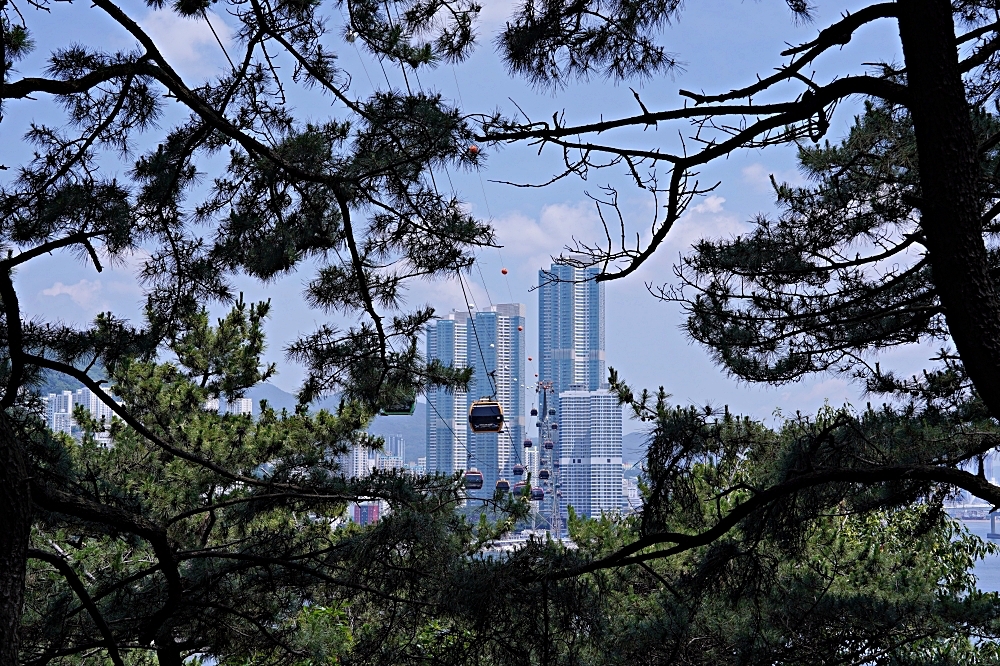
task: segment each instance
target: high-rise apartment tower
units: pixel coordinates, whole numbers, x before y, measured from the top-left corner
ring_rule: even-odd
[[[427,390],[427,398],[426,469],[428,473],[439,472],[450,474],[466,469],[468,429],[467,419],[468,395],[463,391],[449,391],[441,387],[430,386]],[[468,312],[456,311],[432,322],[428,327],[426,335],[427,351],[426,360],[439,360],[442,364],[459,368],[468,367],[467,344]]]
[[[484,489],[474,495],[492,496],[498,478],[511,479],[512,466],[523,458],[520,449],[525,433],[525,363],[526,357],[524,333],[526,306],[522,304],[499,304],[470,313],[457,310],[430,324],[427,334],[427,360],[437,359],[446,365],[474,368],[473,378],[468,393],[431,388],[428,393],[427,428],[427,469],[450,474],[462,469],[478,468],[484,475]],[[504,430],[499,433],[472,433],[468,426],[467,415],[472,402],[481,398],[496,399],[504,411]]]
[[[605,284],[594,281],[599,270],[595,268],[581,269],[553,263],[549,270],[539,270],[539,381],[551,381],[556,396],[572,387],[592,391],[603,387],[606,383],[605,330]]]
[[[558,461],[558,476],[561,495],[556,502],[563,517],[569,505],[578,513],[593,516],[619,511],[622,497],[622,430],[621,407],[607,389],[605,345],[605,292],[603,283],[596,282],[597,268],[583,269],[555,264],[539,273],[539,381],[551,384],[558,413],[558,435],[554,458]]]
[[[560,478],[562,489],[561,512],[566,516],[568,506],[573,506],[577,513],[592,517],[620,512],[622,500],[622,414],[617,398],[606,389],[599,389],[594,391],[574,390],[562,392],[559,403],[559,442]]]

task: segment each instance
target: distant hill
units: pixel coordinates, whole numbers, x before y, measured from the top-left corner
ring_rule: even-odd
[[[61,393],[66,390],[75,391],[84,385],[80,382],[73,378],[56,371],[47,369],[43,369],[41,375],[42,379],[42,383],[38,388],[40,395],[45,396],[51,393]]]
[[[415,462],[417,458],[425,456],[426,450],[426,422],[427,404],[423,402],[417,402],[414,413],[408,416],[380,416],[375,419],[368,430],[372,434],[384,437],[391,435],[401,435],[405,441],[405,460]]]
[[[259,400],[267,400],[269,406],[279,412],[283,409],[287,409],[290,412],[294,412],[297,401],[295,396],[269,383],[262,383],[253,387],[246,392],[245,397],[249,398],[253,401],[255,414],[259,413]]]
[[[646,454],[649,435],[644,432],[633,432],[624,435],[622,439],[623,461],[633,463],[633,464],[645,458]]]

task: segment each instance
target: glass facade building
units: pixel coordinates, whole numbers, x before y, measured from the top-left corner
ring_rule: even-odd
[[[484,475],[483,489],[472,494],[491,498],[498,478],[512,479],[512,467],[523,458],[520,447],[526,431],[524,385],[526,355],[524,334],[526,305],[517,303],[495,305],[472,313],[456,311],[430,324],[427,335],[427,360],[438,359],[446,365],[453,364],[457,367],[472,367],[474,372],[468,393],[453,393],[433,388],[428,392],[427,431],[427,470],[449,473],[477,467]],[[472,402],[481,398],[496,399],[504,411],[504,429],[499,433],[473,433],[468,426],[467,414]]]
[[[426,459],[426,469],[428,473],[439,472],[450,474],[466,469],[467,459],[467,424],[468,394],[463,391],[448,391],[441,387],[430,386],[427,390],[428,401],[426,439],[427,452]],[[467,345],[468,313],[460,311],[455,311],[431,323],[428,327],[426,337],[428,361],[435,359],[440,360],[442,364],[462,368],[468,366]]]
[[[608,392],[605,344],[605,286],[594,280],[600,271],[596,268],[581,269],[553,263],[549,269],[539,271],[539,381],[551,384],[552,395],[556,396],[559,428],[554,459],[559,460],[560,512],[564,518],[570,505],[579,514],[596,517],[602,514],[620,511],[622,498],[622,418],[617,399]]]
[[[552,264],[549,270],[539,270],[539,381],[551,381],[555,396],[574,387],[581,387],[590,392],[606,385],[605,329],[605,284],[594,281],[599,271],[595,268],[581,269],[562,265]]]

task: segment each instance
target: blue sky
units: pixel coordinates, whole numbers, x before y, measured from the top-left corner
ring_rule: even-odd
[[[681,316],[676,307],[654,300],[645,286],[669,283],[672,263],[698,237],[738,234],[757,213],[773,210],[769,176],[799,183],[792,149],[739,152],[702,170],[701,183],[722,181],[713,194],[696,202],[674,229],[654,260],[630,278],[607,285],[607,358],[626,379],[638,387],[664,386],[680,402],[727,404],[736,411],[767,417],[775,410],[812,412],[828,400],[836,406],[846,401],[864,404],[856,388],[839,377],[821,376],[789,386],[768,389],[738,384],[711,364],[705,350],[686,340],[680,330]],[[626,218],[636,231],[647,230],[652,208],[649,200],[629,184],[624,170],[594,173],[587,182],[572,177],[544,189],[513,188],[493,181],[543,182],[559,170],[559,155],[521,146],[488,151],[482,172],[437,174],[439,187],[454,187],[478,215],[493,219],[502,248],[480,253],[482,276],[476,270],[470,279],[476,303],[519,301],[529,304],[527,336],[532,357],[537,345],[537,295],[528,291],[541,268],[571,240],[596,241],[603,235],[593,205],[585,195],[608,183],[619,186]],[[707,0],[689,3],[679,22],[663,32],[663,43],[680,57],[684,70],[635,86],[650,109],[679,105],[678,88],[718,92],[749,83],[784,62],[779,53],[787,43],[805,42],[854,4],[822,5],[813,24],[797,24],[781,0],[753,2]],[[467,112],[515,111],[513,100],[533,118],[546,118],[564,110],[570,123],[637,113],[638,109],[629,87],[598,79],[576,83],[558,92],[533,90],[525,82],[509,77],[493,52],[492,41],[512,3],[487,1],[480,26],[480,49],[466,62],[419,73],[423,89],[437,89]],[[25,313],[80,323],[106,308],[137,318],[141,294],[128,265],[97,273],[68,253],[30,262],[17,276]],[[250,299],[271,298],[276,312],[268,326],[271,358],[280,364],[275,384],[293,391],[302,371],[284,360],[281,349],[298,334],[308,332],[327,319],[324,314],[307,308],[300,295],[311,271],[306,267],[269,286],[242,279],[238,285]],[[123,4],[162,45],[165,54],[190,81],[210,76],[226,63],[219,46],[204,21],[188,21],[132,2]],[[19,68],[24,76],[37,71],[49,46],[79,42],[126,49],[132,40],[88,5],[55,3],[50,15],[32,15],[39,50]],[[815,67],[820,82],[837,71],[862,71],[864,62],[899,59],[893,25],[888,22],[863,29],[848,46],[831,54]],[[359,97],[387,83],[403,87],[400,71],[382,66],[339,38],[338,10],[332,9],[329,42],[352,77],[352,92]],[[56,119],[48,99],[12,103],[0,131],[0,162],[15,165],[25,149],[15,141],[29,122]],[[461,290],[455,280],[415,283],[408,294],[411,304],[429,303],[443,312],[462,305]],[[653,147],[676,147],[679,125],[625,132],[615,140]],[[332,114],[329,100],[306,92],[290,100],[302,116],[319,121]],[[921,367],[934,349],[918,347],[892,352],[882,363],[908,370]],[[833,140],[844,133],[856,106],[838,109],[830,136]],[[227,43],[231,34],[224,18],[211,14],[218,35]],[[801,91],[791,85],[782,92],[791,96]],[[171,108],[163,122],[179,116]]]

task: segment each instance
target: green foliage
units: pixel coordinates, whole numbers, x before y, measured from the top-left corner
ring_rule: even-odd
[[[466,635],[461,614],[449,621],[455,586],[497,573],[477,556],[529,511],[526,498],[498,495],[474,523],[456,511],[462,479],[377,473],[362,479],[345,479],[339,463],[351,445],[378,445],[364,431],[372,415],[357,403],[344,402],[337,413],[276,412],[263,402],[258,418],[219,414],[205,407],[206,400],[221,393],[237,395],[271,369],[260,362],[267,305],[238,303],[212,327],[203,311],[184,324],[185,333],[168,347],[173,363],[121,358],[112,377],[114,393],[127,413],[148,426],[149,433],[139,432],[116,418],[110,423],[96,422],[79,406],[75,416],[84,433],[79,442],[64,435],[39,442],[37,453],[49,492],[70,494],[75,506],[102,507],[103,521],[74,518],[73,512],[52,511],[40,516],[32,536],[33,545],[70,563],[122,651],[138,664],[144,650],[163,661],[161,631],[184,637],[181,649],[229,664],[383,662],[400,659],[415,641],[422,654],[469,655],[472,642],[454,638],[446,626]],[[22,630],[25,661],[46,661],[91,650],[95,623],[66,579],[45,560],[34,559],[30,565]],[[381,499],[391,512],[372,527],[360,528],[345,521],[347,503]],[[378,619],[391,610],[398,618],[387,626]],[[98,432],[110,432],[110,447],[94,437]],[[99,648],[92,657],[103,662],[108,654]]]
[[[222,3],[236,29],[230,70],[194,86],[183,80],[136,22],[108,0],[92,4],[139,45],[113,54],[88,43],[56,47],[39,75],[13,80],[13,66],[33,48],[28,20],[7,0],[0,0],[4,104],[53,94],[64,118],[26,130],[35,153],[0,182],[3,409],[0,413],[1,486],[21,489],[28,518],[0,534],[31,533],[25,605],[0,598],[0,631],[20,620],[23,661],[74,664],[314,664],[955,663],[997,662],[1000,598],[978,592],[969,568],[994,550],[946,520],[940,504],[957,486],[995,497],[985,478],[967,471],[1000,443],[996,427],[959,358],[943,350],[937,369],[909,379],[855,363],[882,349],[950,333],[924,242],[917,136],[900,92],[910,82],[888,64],[869,82],[885,99],[867,104],[843,143],[818,145],[834,103],[857,89],[834,94],[815,84],[792,102],[752,107],[759,120],[728,124],[726,104],[788,81],[826,49],[850,39],[852,16],[789,55],[797,58],[773,77],[722,97],[684,92],[695,104],[665,115],[643,114],[589,125],[582,133],[671,119],[693,120],[700,151],[679,155],[576,142],[558,114],[550,124],[480,115],[487,143],[525,139],[560,145],[568,174],[625,164],[639,186],[660,194],[655,173],[639,175],[644,164],[672,163],[666,218],[656,220],[649,248],[583,248],[566,262],[626,274],[645,260],[701,189],[688,183],[698,165],[739,148],[813,139],[798,155],[809,186],[775,185],[780,218],[759,218],[745,237],[700,242],[677,270],[682,289],[662,293],[689,308],[688,332],[737,377],[783,383],[816,371],[849,369],[892,404],[788,418],[778,429],[716,409],[671,406],[665,391],[634,393],[612,370],[610,387],[651,430],[641,515],[590,520],[570,512],[571,545],[542,538],[505,553],[496,544],[529,515],[525,495],[466,501],[459,477],[387,475],[345,479],[340,462],[352,445],[379,446],[363,430],[378,410],[405,402],[429,384],[467,388],[472,371],[424,361],[417,343],[434,310],[403,307],[406,282],[468,270],[478,246],[495,244],[493,229],[436,186],[434,171],[483,165],[470,115],[435,94],[409,88],[415,69],[465,59],[475,43],[475,1],[347,2],[344,39],[403,69],[407,91],[384,89],[356,99],[330,45],[325,6],[314,0]],[[679,15],[679,2],[525,2],[496,42],[510,70],[544,86],[597,74],[619,80],[673,71],[679,66],[655,33]],[[351,320],[345,331],[327,323],[288,345],[288,355],[308,369],[295,414],[261,405],[258,418],[218,414],[206,401],[237,397],[276,370],[261,363],[268,306],[235,299],[231,283],[241,273],[265,281],[286,275],[307,261],[317,266],[304,294],[312,307]],[[137,262],[147,310],[138,324],[106,312],[81,329],[20,312],[13,270],[36,257],[63,248],[101,272],[104,262]],[[55,370],[118,402],[110,424],[76,409],[80,440],[44,430],[33,388]],[[987,65],[968,75],[984,196],[995,199],[998,124],[983,108],[996,90]],[[330,113],[305,122],[287,101],[290,85],[328,96]],[[349,503],[374,499],[391,509],[377,524],[361,528],[344,520]],[[337,413],[310,413],[303,405],[331,390],[344,396]],[[208,17],[202,0],[177,0],[170,11],[195,20]],[[956,16],[973,23],[993,20],[986,9],[958,4]],[[166,97],[190,114],[164,130]],[[207,313],[212,302],[233,306],[213,327]],[[988,65],[996,48],[986,41],[973,57]],[[876,5],[857,26],[892,13]],[[992,249],[997,229],[986,219],[982,233]],[[792,12],[807,18],[809,5],[794,0]]]
[[[736,663],[994,663],[1000,596],[978,592],[970,570],[977,560],[997,554],[997,546],[983,542],[943,514],[932,501],[890,509],[853,509],[849,503],[833,501],[821,510],[800,508],[794,521],[783,521],[776,510],[740,521],[717,538],[668,558],[657,555],[653,544],[613,567],[555,583],[575,596],[572,628],[554,630],[549,640],[559,663],[683,663],[687,664]],[[751,451],[789,445],[804,434],[802,422],[790,422],[779,433],[728,415],[706,420],[693,410],[679,409],[663,413],[652,436],[668,442],[684,436],[701,444],[689,448],[714,452],[686,469],[687,487],[675,481],[667,493],[663,479],[678,451],[651,447],[649,466],[650,486],[642,518],[587,520],[572,515],[569,525],[580,562],[600,560],[642,541],[655,519],[657,534],[674,530],[693,536],[719,523],[756,493],[757,480],[772,469],[773,462]],[[794,504],[810,505],[810,498],[798,496]],[[700,493],[699,501],[683,501],[691,493]],[[565,609],[553,606],[554,615]]]
[[[238,396],[242,390],[267,380],[277,371],[275,364],[260,369],[260,358],[265,349],[262,322],[267,317],[270,308],[269,303],[251,304],[248,308],[241,298],[227,316],[219,320],[216,327],[209,327],[207,311],[202,310],[176,343],[172,344],[172,350],[177,356],[178,364],[186,368],[190,379],[197,383],[211,397],[225,396],[227,400]]]
[[[676,269],[681,287],[663,292],[667,299],[681,301],[688,313],[686,332],[709,349],[717,362],[734,375],[749,381],[782,383],[819,371],[859,371],[859,358],[904,344],[948,337],[927,254],[920,251],[919,209],[921,198],[915,141],[911,121],[904,109],[869,101],[841,143],[799,147],[799,166],[811,184],[799,187],[775,183],[776,202],[782,214],[776,219],[759,215],[750,232],[730,239],[701,239]],[[985,140],[1000,128],[994,115],[978,111],[974,116],[977,136]],[[1000,155],[994,146],[981,154],[982,173],[995,174]],[[995,196],[1000,184],[992,177],[984,180],[985,196]],[[996,230],[987,225],[983,232],[992,245]]]

